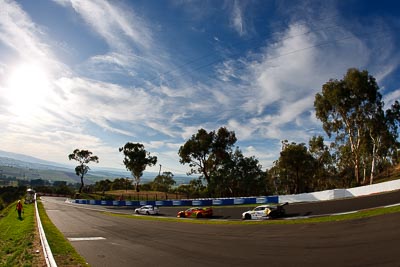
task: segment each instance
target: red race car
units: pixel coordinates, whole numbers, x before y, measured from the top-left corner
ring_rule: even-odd
[[[179,211],[177,215],[177,217],[184,218],[189,218],[189,217],[193,218],[197,218],[212,217],[213,213],[213,211],[211,207],[204,208],[202,207],[193,207],[183,211]]]

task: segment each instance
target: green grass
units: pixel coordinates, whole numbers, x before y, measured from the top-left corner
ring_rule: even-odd
[[[63,235],[55,226],[50,220],[46,213],[44,208],[41,202],[39,200],[38,204],[38,208],[41,220],[46,236],[48,242],[55,260],[59,267],[66,266],[90,266],[86,263],[85,259],[78,254],[67,239]]]
[[[128,218],[142,220],[159,220],[169,222],[194,223],[192,224],[226,224],[233,225],[237,224],[243,225],[266,224],[297,224],[318,223],[335,222],[348,220],[352,220],[382,215],[387,214],[396,213],[400,212],[400,206],[393,206],[395,207],[380,208],[372,209],[361,211],[355,213],[338,215],[330,216],[322,216],[310,218],[298,219],[290,219],[282,220],[284,219],[274,220],[265,220],[257,221],[251,220],[247,221],[237,220],[219,220],[197,219],[186,219],[166,217],[152,216],[140,216],[124,214],[118,214],[106,212],[103,213],[112,216]]]
[[[35,218],[34,205],[24,205],[24,213],[21,220],[18,217],[17,211],[15,209],[16,202],[15,202],[2,211],[0,221],[0,266],[35,266],[38,259],[39,255],[35,253],[33,245],[35,234]]]
[[[35,220],[35,209],[34,204],[25,204],[22,219],[19,219],[15,207],[15,202],[2,211],[0,215],[0,266],[8,267],[21,266],[42,266],[40,259],[40,254],[36,253],[36,249],[34,245],[36,229]],[[86,262],[76,251],[49,219],[41,203],[37,202],[41,219],[46,236],[57,265],[61,267],[66,266],[89,266]]]

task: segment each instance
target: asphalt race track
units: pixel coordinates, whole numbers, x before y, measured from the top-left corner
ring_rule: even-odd
[[[159,220],[154,221],[116,217],[93,210],[84,209],[87,205],[72,205],[64,203],[64,199],[43,197],[42,200],[48,215],[53,222],[91,266],[251,266],[255,265],[272,266],[400,266],[400,261],[398,256],[400,239],[400,213],[339,222],[289,225],[255,224],[232,225],[226,224],[200,224],[186,223],[189,219],[182,219],[182,223]],[[377,195],[356,199],[307,204],[290,205],[286,208],[290,216],[303,216],[343,212],[400,203],[400,191]],[[214,210],[217,218],[240,219],[241,208],[219,208]],[[171,216],[176,216],[176,208],[162,208],[163,216],[168,216],[167,212],[171,212]],[[133,210],[121,209],[117,211],[131,213]]]

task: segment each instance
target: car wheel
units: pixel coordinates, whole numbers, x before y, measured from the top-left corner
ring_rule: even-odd
[[[139,211],[136,210],[135,213],[138,214],[139,214]]]
[[[202,218],[204,216],[200,213],[199,212],[196,216],[196,218]]]
[[[251,215],[247,213],[247,215],[246,213],[244,219],[246,220],[250,220],[251,219]]]
[[[149,215],[150,215],[149,211],[147,211],[146,214]]]

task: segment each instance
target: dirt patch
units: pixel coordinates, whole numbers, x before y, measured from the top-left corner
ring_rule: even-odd
[[[400,171],[400,164],[396,165],[398,166],[394,166],[396,167],[394,168],[396,171]]]

